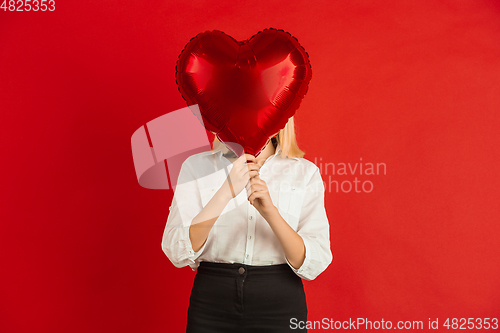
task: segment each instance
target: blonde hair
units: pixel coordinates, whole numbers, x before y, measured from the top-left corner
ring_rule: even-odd
[[[301,158],[305,155],[305,151],[301,150],[298,146],[296,137],[294,121],[294,117],[292,115],[288,120],[284,128],[279,131],[276,137],[277,141],[277,145],[276,149],[281,148],[280,156],[292,158],[295,157]],[[214,149],[221,144],[224,146],[223,149],[228,150],[228,148],[218,140],[216,135],[213,142]]]

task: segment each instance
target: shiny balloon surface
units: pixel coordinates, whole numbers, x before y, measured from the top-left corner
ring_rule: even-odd
[[[239,156],[244,152],[257,156],[265,146],[270,138],[274,137],[286,124],[289,118],[294,115],[307,91],[312,75],[311,67],[307,53],[293,36],[285,31],[271,28],[259,32],[247,40],[238,41],[221,31],[216,30],[203,32],[191,39],[179,56],[176,67],[176,80],[180,91],[188,105],[198,104],[202,116],[200,120],[206,129],[216,134],[218,138]]]

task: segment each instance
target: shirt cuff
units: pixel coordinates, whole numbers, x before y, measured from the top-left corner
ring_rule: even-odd
[[[193,249],[191,241],[189,237],[189,227],[182,227],[182,235],[181,240],[180,240],[182,245],[183,251],[182,250],[181,260],[187,260],[191,262],[192,263],[194,263],[197,258],[201,255],[205,248],[208,240],[208,238],[205,242],[199,251],[195,252]]]
[[[305,258],[301,266],[297,269],[293,267],[285,256],[285,259],[288,264],[293,271],[300,277],[306,280],[313,280],[314,277],[310,274],[310,269],[312,258],[315,258],[316,255],[314,247],[306,237],[301,236],[303,240],[305,248]]]

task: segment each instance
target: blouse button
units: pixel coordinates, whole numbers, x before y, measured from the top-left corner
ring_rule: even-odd
[[[248,239],[251,239],[253,237],[250,235],[249,234]]]
[[[297,187],[292,187],[292,190],[295,190],[296,188]]]
[[[252,220],[252,216],[249,216],[249,219]]]

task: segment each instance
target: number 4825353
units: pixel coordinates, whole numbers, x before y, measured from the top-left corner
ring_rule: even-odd
[[[55,0],[4,0],[0,8],[5,11],[55,11]]]

